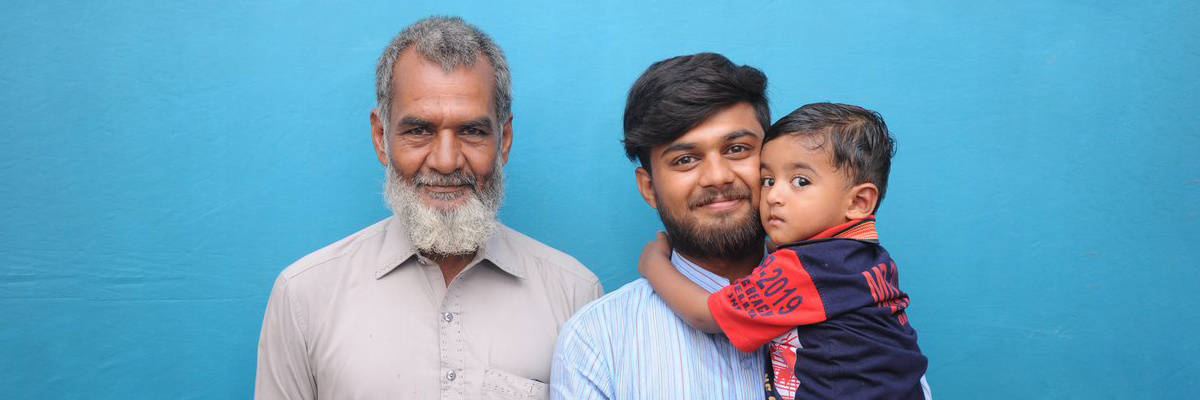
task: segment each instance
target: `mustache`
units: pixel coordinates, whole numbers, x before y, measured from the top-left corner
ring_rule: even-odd
[[[455,171],[449,174],[444,174],[436,172],[416,173],[413,177],[413,186],[419,188],[426,186],[466,186],[475,191],[478,187],[478,182],[475,176],[461,171]]]
[[[689,198],[688,203],[689,208],[694,208],[703,206],[717,201],[740,200],[748,200],[751,196],[750,189],[744,186],[730,186],[724,190],[708,188],[701,192]]]

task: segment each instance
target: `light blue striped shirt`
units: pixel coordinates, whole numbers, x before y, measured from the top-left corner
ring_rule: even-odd
[[[561,329],[554,355],[551,374],[551,398],[565,400],[588,399],[760,399],[764,397],[764,350],[747,353],[739,352],[723,334],[710,334],[692,328],[674,314],[644,279],[639,279],[584,306]],[[729,284],[728,280],[710,272],[673,252],[671,261],[681,273],[706,290],[714,292]]]

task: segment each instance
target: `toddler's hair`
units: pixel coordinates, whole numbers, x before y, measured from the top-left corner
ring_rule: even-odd
[[[766,131],[763,144],[785,135],[790,136],[816,139],[813,149],[829,147],[831,155],[831,163],[835,169],[843,172],[856,185],[869,182],[877,186],[879,194],[874,211],[878,210],[886,192],[891,160],[895,153],[894,144],[895,140],[889,132],[882,117],[876,112],[852,105],[825,102],[804,105],[777,121]]]

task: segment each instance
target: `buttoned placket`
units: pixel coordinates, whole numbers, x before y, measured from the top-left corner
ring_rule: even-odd
[[[478,260],[473,261],[446,286],[439,266],[434,262],[422,256],[418,256],[418,262],[425,270],[430,284],[435,288],[434,292],[442,295],[436,316],[438,325],[439,347],[441,400],[455,400],[466,399],[466,379],[464,375],[466,359],[466,344],[461,325],[461,293],[464,280]],[[443,290],[435,290],[443,287]]]

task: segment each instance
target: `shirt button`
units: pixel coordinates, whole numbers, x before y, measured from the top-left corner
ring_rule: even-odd
[[[451,322],[453,319],[454,318],[452,313],[448,312],[444,312],[446,313],[443,313],[443,318],[445,322]]]
[[[452,371],[448,371],[446,375],[447,380],[452,381],[454,381],[455,380],[457,376],[455,372],[456,371],[450,370]]]

